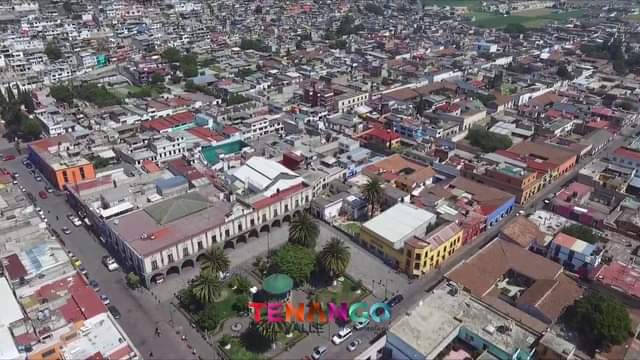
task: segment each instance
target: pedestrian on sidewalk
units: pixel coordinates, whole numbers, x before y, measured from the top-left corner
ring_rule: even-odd
[[[153,358],[153,352],[150,352],[149,354],[149,358]]]

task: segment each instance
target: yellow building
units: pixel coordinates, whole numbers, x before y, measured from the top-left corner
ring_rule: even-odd
[[[463,237],[463,229],[455,223],[450,223],[440,227],[423,237],[415,236],[405,242],[405,254],[403,268],[406,273],[418,277],[432,269],[436,268],[457,250],[461,246]]]
[[[435,223],[436,219],[436,215],[423,209],[418,208],[413,205],[405,203],[398,203],[362,225],[360,235],[361,243],[396,268],[405,269],[405,242],[416,237],[424,237],[429,226]]]

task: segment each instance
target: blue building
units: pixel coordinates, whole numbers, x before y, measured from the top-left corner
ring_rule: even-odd
[[[423,126],[421,122],[417,120],[413,119],[396,116],[396,117],[391,118],[392,122],[393,130],[397,133],[402,137],[410,140],[417,141],[421,141],[425,134],[423,130]]]
[[[466,194],[471,200],[479,205],[482,215],[486,216],[486,229],[496,225],[505,217],[513,211],[515,206],[515,196],[504,191],[461,177],[456,177],[446,188],[453,192],[458,192],[458,197]]]

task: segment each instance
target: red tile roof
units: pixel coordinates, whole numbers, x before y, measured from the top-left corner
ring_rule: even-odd
[[[4,267],[6,272],[11,280],[19,280],[27,275],[27,271],[17,254],[13,254],[6,257],[2,258],[2,263]]]
[[[632,266],[617,261],[611,263],[608,265],[602,265],[600,269],[593,273],[595,280],[605,285],[613,288],[626,294],[640,299],[640,273]]]
[[[144,160],[142,164],[143,169],[148,173],[154,173],[162,170],[160,168],[154,161],[150,160]]]
[[[640,152],[629,149],[628,148],[620,147],[614,151],[615,156],[623,157],[628,159],[632,159],[638,161],[640,161]]]
[[[216,142],[221,141],[225,139],[223,135],[216,132],[210,130],[210,129],[202,127],[199,127],[195,128],[191,128],[186,131],[197,137],[203,140],[207,141]]]
[[[242,131],[242,130],[236,127],[230,126],[225,126],[222,131],[224,135],[232,135]]]
[[[160,131],[180,126],[185,125],[192,122],[195,118],[195,114],[191,112],[183,112],[168,117],[151,120],[143,123],[143,127],[154,130]]]
[[[255,209],[261,209],[268,206],[280,201],[304,189],[306,185],[302,184],[298,184],[286,189],[279,192],[269,197],[261,199],[257,201],[252,204]]]
[[[360,135],[366,135],[377,138],[385,142],[387,142],[395,140],[400,138],[400,135],[391,130],[386,130],[378,128],[374,128],[374,129],[369,130],[362,134]]]

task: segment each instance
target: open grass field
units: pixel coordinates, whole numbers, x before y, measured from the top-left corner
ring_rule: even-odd
[[[501,28],[509,24],[514,23],[521,24],[529,28],[534,28],[543,26],[553,21],[564,22],[568,21],[569,18],[580,18],[584,13],[584,11],[580,10],[565,12],[556,12],[552,9],[534,9],[536,10],[521,11],[508,16],[504,16],[496,14],[475,11],[470,14],[476,18],[474,24],[480,27]]]

